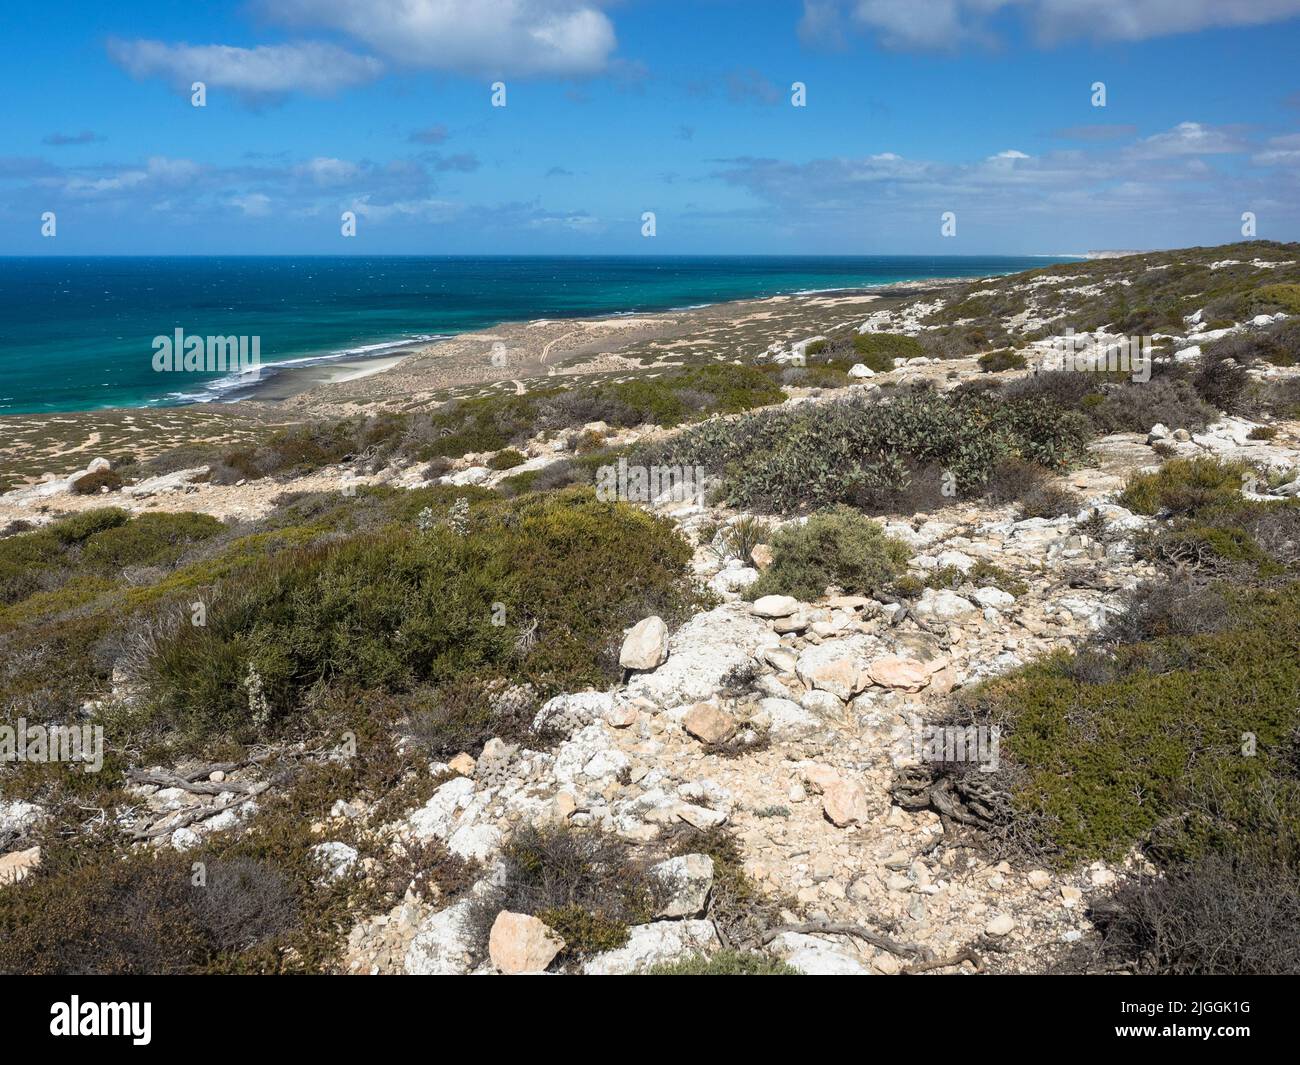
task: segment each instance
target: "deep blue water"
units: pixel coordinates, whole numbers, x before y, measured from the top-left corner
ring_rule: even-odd
[[[305,359],[336,358],[365,349],[460,333],[507,321],[651,311],[800,291],[860,287],[921,278],[1002,274],[1046,265],[1050,259],[1017,257],[178,257],[0,258],[0,414],[184,403],[223,398],[233,381],[221,373],[156,373],[153,339],[182,329],[187,336],[259,336],[262,366]]]

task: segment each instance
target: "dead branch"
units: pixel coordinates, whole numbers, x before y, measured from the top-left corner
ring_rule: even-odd
[[[256,785],[244,782],[226,780],[219,783],[193,779],[189,774],[179,775],[153,770],[128,770],[127,779],[134,783],[154,785],[165,788],[176,788],[192,794],[207,795],[218,795],[224,792],[247,794]]]
[[[905,975],[911,975],[938,969],[958,966],[964,962],[970,962],[977,971],[982,971],[983,967],[982,959],[972,946],[967,945],[964,949],[949,957],[916,962],[903,968],[901,972]]]
[[[252,786],[247,793],[215,806],[195,808],[184,813],[169,823],[158,822],[146,828],[135,826],[130,830],[133,840],[141,841],[168,835],[180,829],[246,803],[269,788],[269,783],[264,782]]]
[[[900,943],[888,937],[861,926],[847,923],[819,922],[810,922],[802,924],[777,926],[764,932],[760,942],[765,945],[783,933],[843,935],[859,939],[897,956],[914,957],[928,959],[932,957],[930,949],[919,945]]]

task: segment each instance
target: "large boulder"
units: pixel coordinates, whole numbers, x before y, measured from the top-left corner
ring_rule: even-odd
[[[872,683],[886,688],[908,692],[918,692],[930,682],[930,671],[919,659],[890,656],[874,660],[866,670],[866,675]]]
[[[682,723],[687,732],[706,744],[714,744],[723,742],[731,737],[737,729],[739,723],[727,713],[708,703],[699,703],[692,707],[683,718]]]
[[[919,618],[944,622],[957,621],[962,620],[977,612],[977,607],[965,598],[949,590],[926,589],[921,598],[914,607],[914,612]]]
[[[826,818],[837,827],[845,827],[865,824],[871,819],[872,813],[866,790],[860,782],[837,776],[824,784],[822,790],[823,811]]]
[[[489,939],[489,957],[499,971],[510,974],[543,972],[565,945],[564,940],[541,920],[534,916],[502,910],[497,916],[491,928]]]
[[[411,814],[407,819],[407,824],[414,838],[426,841],[434,838],[445,839],[452,834],[456,820],[472,799],[475,788],[474,781],[466,777],[458,777],[441,785],[423,807]]]
[[[808,975],[871,975],[869,968],[860,958],[853,953],[853,948],[807,934],[787,932],[777,935],[769,948],[788,964]]]
[[[654,670],[668,658],[668,633],[666,625],[659,616],[650,616],[637,623],[629,632],[623,641],[619,662],[624,669],[644,670]]]
[[[792,616],[800,610],[800,601],[791,596],[785,595],[767,595],[759,598],[752,603],[750,609],[755,616],[767,618],[782,618]]]
[[[860,677],[861,671],[858,662],[849,658],[822,660],[815,656],[806,655],[801,657],[796,667],[799,677],[812,688],[830,693],[846,703],[861,689]]]

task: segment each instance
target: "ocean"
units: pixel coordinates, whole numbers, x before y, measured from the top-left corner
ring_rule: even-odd
[[[886,256],[838,257],[719,256],[715,257],[20,257],[0,258],[0,415],[221,401],[243,382],[221,371],[177,374],[154,370],[155,338],[175,335],[257,338],[264,374],[279,366],[376,354],[509,321],[656,311],[779,294],[855,288],[926,278],[1004,274],[1064,261],[1044,257]]]

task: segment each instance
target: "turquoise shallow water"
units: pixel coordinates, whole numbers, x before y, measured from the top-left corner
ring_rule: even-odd
[[[259,336],[262,366],[383,352],[386,347],[482,328],[505,321],[650,311],[801,291],[859,287],[924,278],[1001,274],[1042,266],[1056,260],[1021,257],[719,257],[340,257],[0,258],[0,413],[27,413],[221,400],[236,382],[227,373],[156,373],[153,340],[182,329],[187,336]]]

